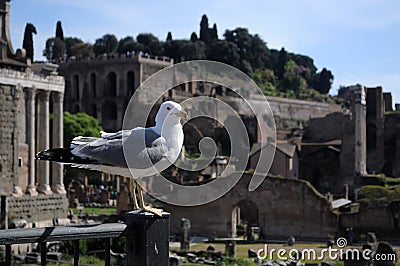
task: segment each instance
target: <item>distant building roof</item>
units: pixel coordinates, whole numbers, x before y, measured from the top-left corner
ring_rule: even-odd
[[[292,158],[294,156],[297,146],[296,144],[280,142],[279,141],[276,145],[276,149],[280,151],[286,155]],[[251,149],[249,157],[253,156],[256,153],[267,146],[268,145],[272,145],[270,144],[263,145],[261,148],[261,143],[254,143]]]
[[[331,140],[333,141],[319,142],[302,142],[302,146],[327,146],[336,145],[340,145],[342,144],[342,140]]]
[[[332,208],[335,209],[336,209],[343,206],[350,204],[353,201],[343,198],[342,198],[332,201]]]

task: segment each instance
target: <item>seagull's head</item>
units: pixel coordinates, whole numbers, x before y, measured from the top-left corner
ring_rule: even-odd
[[[167,101],[163,103],[162,103],[158,112],[156,116],[156,123],[162,123],[167,120],[173,122],[179,123],[181,118],[187,119],[187,113],[182,109],[181,105],[172,101]]]

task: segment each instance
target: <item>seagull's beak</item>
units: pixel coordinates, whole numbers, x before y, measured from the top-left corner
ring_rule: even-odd
[[[188,116],[186,112],[181,110],[182,111],[180,111],[174,114],[177,115],[175,116],[182,118],[187,119]]]

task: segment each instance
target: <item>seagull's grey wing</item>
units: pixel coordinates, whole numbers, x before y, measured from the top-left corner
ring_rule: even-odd
[[[125,153],[129,168],[142,169],[148,168],[152,166],[159,161],[164,158],[168,150],[166,146],[165,139],[161,136],[156,133],[150,128],[135,128],[131,133],[125,140]]]
[[[95,160],[100,164],[105,164],[113,166],[134,168],[138,169],[142,169],[150,167],[155,163],[163,158],[167,150],[165,143],[165,139],[149,128],[135,128],[128,134],[125,132],[104,138],[98,138],[95,140],[76,147],[71,151],[74,155],[84,158],[90,158]],[[125,157],[123,143],[125,146]],[[127,165],[125,158],[127,159],[128,163]],[[122,138],[123,135],[127,137]]]
[[[126,137],[130,135],[132,130],[123,130],[113,133],[109,133],[102,131],[100,132],[103,139],[109,139],[107,140],[116,139],[120,139],[124,137]]]
[[[71,151],[71,153],[82,158],[89,158],[95,160],[99,164],[103,164],[116,166],[123,167],[127,167],[123,154],[122,142],[122,138],[120,139],[114,139],[110,140],[101,138],[97,138],[90,142],[83,144],[75,146]]]

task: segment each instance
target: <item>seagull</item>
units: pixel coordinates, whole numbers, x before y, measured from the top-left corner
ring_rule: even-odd
[[[132,194],[134,209],[147,211],[162,217],[162,210],[149,207],[144,204],[143,194],[141,186],[138,184],[137,179],[158,174],[176,161],[181,151],[184,139],[183,129],[180,122],[182,118],[187,119],[187,114],[183,110],[180,104],[171,101],[167,101],[162,103],[155,118],[155,126],[146,128],[138,127],[113,133],[100,132],[102,137],[85,137],[79,136],[74,138],[71,143],[69,148],[58,148],[42,151],[36,154],[35,158],[39,160],[47,160],[72,165],[70,166],[99,171],[111,174],[130,177],[130,182],[129,189]],[[136,197],[136,189],[139,196],[139,204]]]

